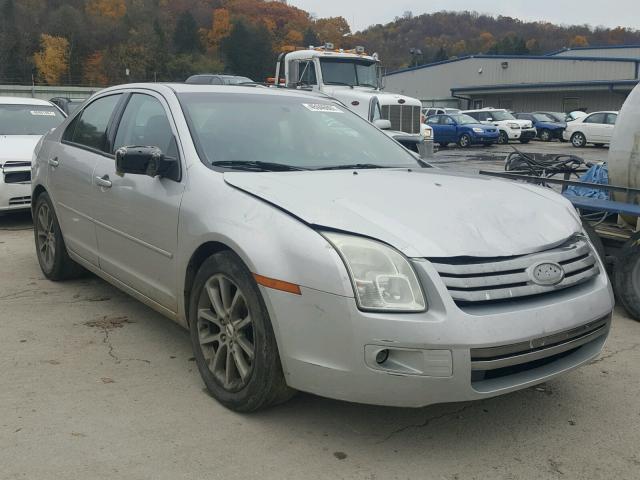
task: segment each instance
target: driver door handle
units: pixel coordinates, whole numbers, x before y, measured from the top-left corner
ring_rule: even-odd
[[[97,176],[95,178],[95,184],[103,188],[110,188],[112,187],[112,183],[109,179],[109,175],[105,175],[101,177]]]
[[[59,162],[58,157],[55,157],[48,159],[48,164],[53,167],[57,167],[59,164]]]

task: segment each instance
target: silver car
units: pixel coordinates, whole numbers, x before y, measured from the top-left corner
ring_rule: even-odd
[[[223,86],[141,84],[118,86],[101,91],[38,145],[33,184],[36,249],[41,269],[50,280],[66,280],[89,270],[189,329],[197,364],[207,389],[224,405],[238,411],[251,411],[288,399],[295,389],[353,402],[416,407],[436,403],[486,398],[534,385],[589,361],[600,353],[609,331],[613,297],[605,271],[568,200],[544,188],[447,172],[428,166],[362,118],[329,99],[284,89]]]

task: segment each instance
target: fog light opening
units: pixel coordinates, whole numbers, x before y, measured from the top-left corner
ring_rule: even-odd
[[[375,358],[377,364],[381,365],[382,364],[386,362],[389,356],[389,351],[388,349],[385,349],[378,351]]]

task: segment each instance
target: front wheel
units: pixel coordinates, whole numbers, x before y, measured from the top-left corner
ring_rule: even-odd
[[[204,382],[211,395],[228,408],[240,412],[255,411],[286,400],[295,392],[287,387],[280,362],[278,350],[268,313],[255,280],[240,258],[232,252],[222,252],[209,257],[201,266],[196,276],[190,297],[189,320],[191,339],[197,365]]]
[[[580,132],[575,132],[571,137],[571,142],[574,147],[580,148],[586,146],[587,140],[586,142],[586,138],[584,134]]]
[[[458,143],[458,145],[462,148],[468,148],[471,144],[471,138],[468,134],[464,134],[459,138]]]
[[[640,251],[633,245],[629,244],[626,249],[623,247],[621,255],[617,260],[614,269],[614,284],[617,297],[623,305],[626,310],[633,319],[640,321]]]
[[[34,229],[37,258],[42,271],[46,278],[55,281],[65,280],[79,277],[86,271],[69,257],[56,215],[50,198],[47,193],[42,193],[37,198],[34,210]]]
[[[539,135],[540,140],[544,142],[548,142],[551,141],[553,136],[552,135],[551,131],[547,129],[542,129]]]
[[[508,135],[505,131],[500,131],[497,143],[502,145],[504,144],[508,144],[509,140]]]

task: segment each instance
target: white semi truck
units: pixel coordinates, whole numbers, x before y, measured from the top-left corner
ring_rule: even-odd
[[[278,59],[274,83],[278,86],[283,86],[321,92],[338,100],[356,113],[375,124],[406,147],[426,158],[433,150],[433,136],[431,128],[423,124],[421,117],[422,103],[417,99],[397,94],[383,92],[382,69],[377,54],[367,55],[362,46],[351,50],[335,49],[331,43],[323,46],[281,53]]]

